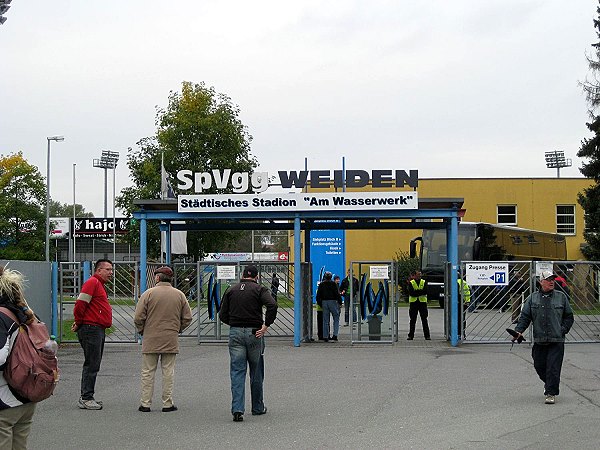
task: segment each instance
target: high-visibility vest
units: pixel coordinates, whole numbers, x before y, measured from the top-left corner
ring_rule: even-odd
[[[410,280],[410,283],[415,290],[420,290],[424,288],[425,284],[425,280],[423,279],[419,280],[419,284],[413,279],[414,280]],[[411,303],[417,301],[426,303],[427,301],[427,295],[422,295],[417,297],[413,296],[409,296],[409,303]]]
[[[469,285],[463,280],[459,278],[458,277],[459,293],[461,294],[463,303],[470,303],[471,297],[471,293]]]

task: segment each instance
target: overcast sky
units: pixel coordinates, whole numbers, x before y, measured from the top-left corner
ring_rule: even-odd
[[[586,57],[597,39],[593,25],[597,0],[468,0],[256,1],[130,0],[122,1],[14,0],[0,31],[0,155],[22,151],[26,159],[46,174],[47,136],[64,135],[66,141],[51,144],[51,196],[56,200],[71,204],[73,187],[72,164],[76,163],[76,201],[98,216],[103,216],[103,171],[91,165],[104,149],[120,152],[116,190],[131,184],[125,164],[126,151],[141,138],[155,134],[156,106],[165,107],[170,90],[180,90],[182,81],[203,82],[230,97],[241,108],[241,119],[253,137],[252,151],[265,171],[302,170],[307,157],[309,169],[339,169],[344,155],[348,169],[419,169],[419,177],[554,177],[557,171],[545,168],[544,151],[561,150],[573,160],[573,167],[561,170],[561,176],[580,176],[581,161],[575,156],[582,138],[587,136],[587,105],[579,83],[589,75]],[[112,176],[109,176],[109,216],[112,211]]]

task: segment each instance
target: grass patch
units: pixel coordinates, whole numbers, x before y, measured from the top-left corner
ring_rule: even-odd
[[[63,320],[62,325],[62,330],[61,336],[56,336],[57,342],[60,343],[64,341],[78,341],[78,337],[76,332],[71,331],[71,327],[74,322],[74,319],[70,319],[66,320]],[[113,326],[105,330],[106,335],[110,335],[114,331]]]
[[[600,315],[600,310],[598,309],[585,309],[573,308],[573,311],[574,315]]]

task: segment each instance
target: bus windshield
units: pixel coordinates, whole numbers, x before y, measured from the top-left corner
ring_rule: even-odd
[[[444,271],[444,265],[447,261],[446,235],[446,231],[441,229],[434,230],[423,230],[422,253],[422,270],[425,272],[433,272]],[[476,237],[476,227],[461,224],[458,230],[458,261],[472,261],[474,253],[473,250]]]

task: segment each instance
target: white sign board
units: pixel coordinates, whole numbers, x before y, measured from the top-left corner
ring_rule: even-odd
[[[70,218],[50,218],[51,223],[53,224],[54,228],[51,232],[50,239],[65,238],[68,234],[70,230]]]
[[[508,263],[476,262],[478,263],[466,263],[466,283],[472,286],[507,286],[509,283],[509,272]]]
[[[178,213],[198,213],[207,212],[216,213],[286,211],[299,211],[358,210],[411,210],[418,209],[417,191],[397,191],[393,192],[353,192],[319,193],[243,194],[201,195],[178,195]]]
[[[535,267],[536,277],[540,277],[542,271],[548,271],[553,272],[553,262],[551,261],[537,261]]]
[[[237,278],[236,275],[236,266],[231,265],[233,266],[217,266],[217,279],[222,280],[234,280]]]
[[[389,279],[389,266],[385,265],[386,266],[370,266],[370,276],[369,274],[370,279]]]

